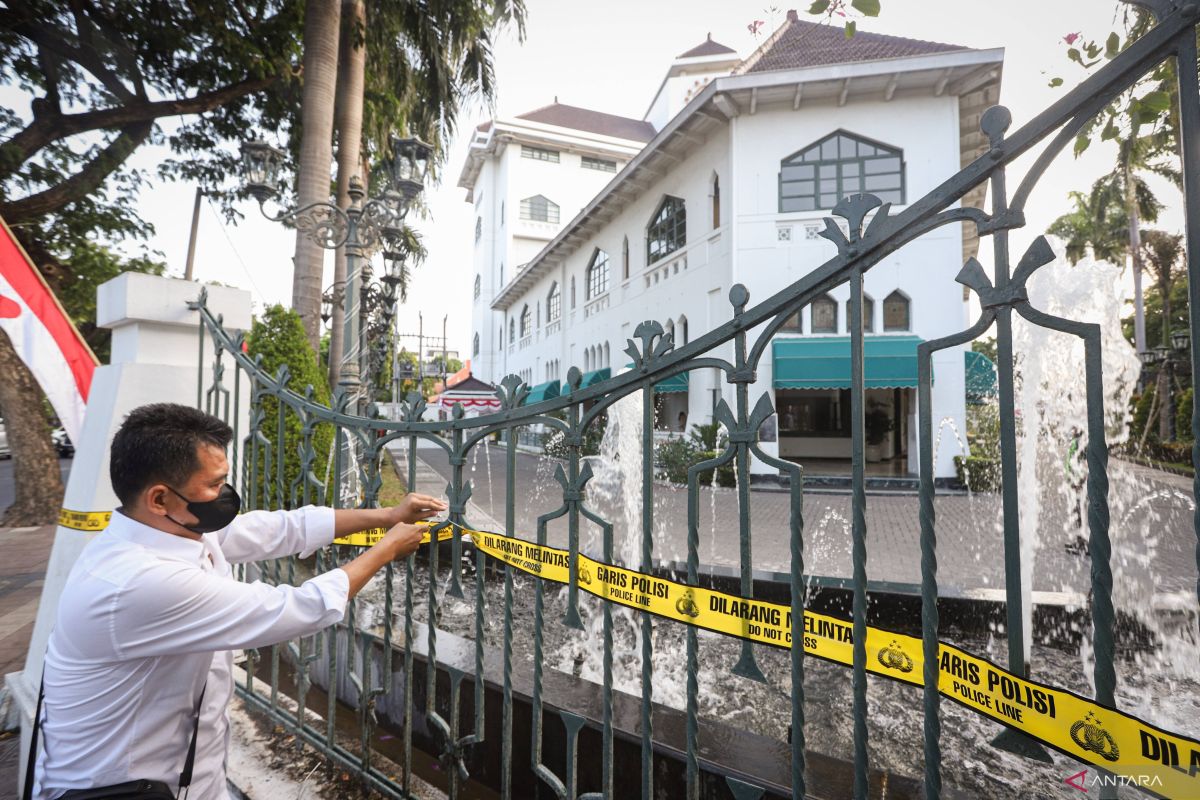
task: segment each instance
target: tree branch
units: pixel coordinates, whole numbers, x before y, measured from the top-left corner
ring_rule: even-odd
[[[107,177],[122,165],[125,161],[150,135],[154,124],[151,120],[133,124],[123,129],[115,139],[80,170],[69,178],[52,187],[17,201],[0,204],[0,213],[11,225],[36,219],[50,213],[58,211],[68,204],[82,198],[98,189]]]
[[[148,102],[140,101],[120,106],[73,114],[56,114],[37,117],[27,126],[0,146],[0,180],[10,174],[42,148],[53,142],[88,131],[121,128],[140,123],[151,123],[160,117],[196,114],[212,110],[232,101],[265,89],[282,77],[278,74],[264,78],[249,79],[220,89],[187,98]]]
[[[111,93],[119,99],[125,101],[132,100],[135,96],[108,67],[95,51],[84,47],[74,47],[69,42],[70,36],[68,32],[60,29],[46,27],[30,19],[0,9],[0,27],[5,28],[43,48],[55,53],[65,60],[76,63],[94,76]]]

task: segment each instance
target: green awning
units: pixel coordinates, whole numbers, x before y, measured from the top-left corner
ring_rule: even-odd
[[[654,389],[658,393],[688,392],[690,372],[684,372],[667,378],[655,384]],[[626,365],[626,369],[632,369],[634,365],[631,363]]]
[[[818,389],[851,388],[850,337],[779,338],[773,341],[774,387],[778,389]],[[867,335],[864,342],[865,388],[908,388],[917,386],[917,347],[923,340],[915,336]]]
[[[586,388],[611,378],[611,369],[606,367],[606,368],[591,371],[583,374],[580,386],[580,388]]]
[[[521,405],[529,405],[558,397],[560,393],[560,383],[557,379],[553,381],[547,382],[532,387],[529,394]]]
[[[997,395],[997,372],[995,364],[984,354],[967,350],[964,354],[965,362],[965,391],[967,403],[980,404]]]

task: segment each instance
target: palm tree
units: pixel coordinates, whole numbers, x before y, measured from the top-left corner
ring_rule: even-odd
[[[460,105],[474,95],[490,104],[494,98],[492,43],[495,35],[512,23],[523,37],[525,9],[523,0],[448,0],[430,5],[394,0],[343,0],[343,25],[338,84],[337,130],[338,140],[338,202],[343,208],[349,203],[345,192],[350,176],[359,173],[365,184],[369,182],[371,157],[388,157],[389,136],[400,129],[417,134],[434,145],[434,176],[455,128]],[[401,270],[398,292],[401,299],[407,294],[408,268],[425,254],[414,231],[405,231],[405,246],[411,257]],[[332,318],[330,377],[336,383],[342,332],[342,309],[335,305]],[[335,262],[335,282],[345,280],[345,257],[340,251]]]
[[[346,210],[350,203],[348,191],[351,177],[359,173],[363,163],[361,142],[366,53],[365,41],[366,21],[366,7],[363,0],[343,0],[341,41],[339,50],[338,87],[335,111],[335,122],[337,137],[337,205]],[[331,317],[329,380],[331,387],[336,386],[340,375],[344,318],[344,305],[335,301]],[[334,284],[344,286],[348,274],[345,247],[336,250],[334,265]]]
[[[1064,240],[1067,259],[1073,264],[1090,254],[1094,259],[1110,262],[1123,262],[1128,243],[1126,218],[1121,207],[1112,203],[1106,193],[1097,191],[1094,187],[1092,192],[1071,191],[1068,196],[1074,204],[1074,210],[1060,217],[1048,227],[1047,232]]]
[[[1059,218],[1048,228],[1048,232],[1059,236],[1067,242],[1067,257],[1075,264],[1090,248],[1096,259],[1122,262],[1128,255],[1132,261],[1135,293],[1135,346],[1139,353],[1145,350],[1145,327],[1142,285],[1143,255],[1140,239],[1140,223],[1156,221],[1163,205],[1155,196],[1143,176],[1146,172],[1159,175],[1177,186],[1182,186],[1182,175],[1169,161],[1174,152],[1174,141],[1168,130],[1142,136],[1130,136],[1119,143],[1117,164],[1113,171],[1097,180],[1088,195],[1073,191],[1070,195],[1075,204],[1075,210]]]
[[[304,31],[303,88],[301,115],[302,128],[298,169],[296,178],[297,202],[300,206],[328,200],[330,191],[330,173],[335,91],[337,79],[340,9],[340,0],[306,0]],[[298,228],[295,247],[292,308],[299,313],[314,353],[319,352],[321,299],[324,250]]]
[[[1153,274],[1162,305],[1161,346],[1167,349],[1171,348],[1171,301],[1170,292],[1175,268],[1179,264],[1183,251],[1182,236],[1157,230],[1142,230],[1140,234],[1141,249],[1145,262]],[[1170,423],[1174,412],[1173,403],[1161,402],[1159,408],[1159,435],[1161,442],[1170,439]],[[1168,384],[1170,377],[1165,365],[1159,368],[1157,379],[1157,393],[1159,398],[1167,398],[1170,388]]]

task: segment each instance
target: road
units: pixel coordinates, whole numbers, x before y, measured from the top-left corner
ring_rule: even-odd
[[[1196,537],[1192,525],[1191,480],[1113,460],[1110,465],[1114,598],[1119,604],[1152,594],[1181,593],[1195,603]],[[941,494],[935,500],[939,588],[944,593],[1004,589],[1002,513],[999,494]],[[1037,498],[1022,497],[1022,530],[1038,539],[1032,571],[1034,590],[1086,594],[1091,586],[1088,555],[1070,552],[1066,546],[1079,533],[1063,493],[1050,486]],[[920,581],[919,509],[916,495],[871,494],[866,504],[868,579],[917,585]],[[804,574],[845,578],[851,576],[850,495],[806,492],[802,500]],[[631,492],[625,493],[618,469],[600,459],[592,463],[597,474],[588,487],[587,505],[614,526],[617,558],[635,564],[641,555],[641,480],[634,472]],[[698,554],[701,564],[735,567],[741,563],[737,490],[701,488],[698,500]],[[757,569],[787,573],[790,563],[790,498],[785,492],[750,492],[750,562]],[[559,508],[562,495],[551,459],[519,453],[516,460],[514,505],[516,536],[536,540],[538,517]],[[653,558],[666,561],[685,561],[687,552],[687,494],[681,487],[654,484]],[[472,501],[490,520],[475,524],[504,525],[505,458],[503,449],[495,446],[471,454],[464,470],[473,487]],[[442,450],[421,448],[419,456],[439,478],[417,488],[441,494],[451,471]],[[581,539],[585,551],[598,555],[599,526],[581,521]],[[565,518],[547,524],[547,542],[566,547]]]
[[[14,474],[14,461],[10,458],[4,458],[0,463],[0,514],[13,502],[15,497]],[[60,469],[64,486],[65,487],[73,460],[68,458],[59,460]]]

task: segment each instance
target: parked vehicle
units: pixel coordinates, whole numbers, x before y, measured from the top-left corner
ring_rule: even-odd
[[[64,428],[60,427],[52,431],[52,439],[56,450],[60,458],[72,458],[75,453],[75,448]]]

